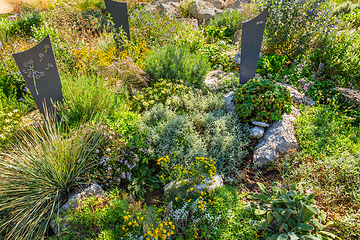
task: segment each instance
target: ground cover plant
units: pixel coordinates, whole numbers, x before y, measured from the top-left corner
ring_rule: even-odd
[[[57,1],[37,1],[19,6],[15,12],[0,17],[0,239],[179,239],[360,239],[359,181],[360,131],[359,103],[349,101],[338,88],[359,89],[359,2],[316,0],[301,1],[291,0],[252,1],[241,5],[242,10],[226,9],[196,28],[186,19],[149,8],[141,1],[128,1],[131,40],[126,39],[123,32],[116,33],[103,1],[95,0]],[[12,55],[36,46],[46,35],[50,36],[63,87],[64,103],[57,106],[60,121],[54,124],[40,115]],[[251,157],[258,141],[249,138],[251,119],[271,123],[281,120],[282,114],[289,113],[293,107],[300,109],[301,115],[295,123],[299,150],[294,156],[284,156],[275,162],[259,167],[253,163]],[[269,13],[256,77],[243,86],[239,85],[239,68],[228,56],[239,50],[241,23],[257,15],[268,5]],[[96,196],[80,201],[78,206],[60,214],[59,208],[74,191],[96,181],[106,192],[106,196]],[[293,103],[288,91],[275,82],[286,83],[315,100],[317,106],[307,107]],[[225,76],[218,84],[218,91],[212,92],[204,83],[204,77],[212,70],[223,70]],[[196,190],[204,181],[215,179],[219,174],[226,185],[217,188]],[[68,226],[55,235],[48,223],[65,215]],[[229,113],[223,96],[233,90],[236,114]],[[193,1],[180,1],[179,13],[191,18],[189,9],[195,5]],[[123,40],[118,47],[115,38]]]

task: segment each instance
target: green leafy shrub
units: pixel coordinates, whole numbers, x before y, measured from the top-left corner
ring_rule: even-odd
[[[93,152],[92,157],[95,164],[91,167],[84,171],[81,177],[89,182],[96,181],[103,187],[106,189],[110,189],[120,185],[121,183],[126,182],[126,183],[130,182],[132,175],[132,170],[140,164],[144,159],[140,159],[141,153],[136,146],[135,142],[129,140],[121,134],[117,133],[112,129],[105,127],[97,127],[96,129],[88,128],[88,132],[96,131],[100,132],[102,136]]]
[[[242,27],[242,21],[244,21],[253,17],[258,13],[258,11],[255,4],[250,3],[243,6],[242,11],[236,10],[238,9],[233,9],[229,8],[223,11],[219,14],[217,14],[211,19],[210,20],[209,26],[213,26],[221,29],[225,27],[224,32],[224,36],[232,38],[234,34],[236,31],[241,29]]]
[[[192,90],[192,89],[184,85],[181,79],[178,84],[166,79],[161,79],[157,82],[153,84],[155,86],[146,88],[145,91],[141,92],[134,96],[132,103],[133,109],[142,111],[151,109],[154,106],[160,103],[168,106],[170,102],[175,101],[171,98],[178,98],[182,96]]]
[[[245,148],[249,142],[248,133],[248,126],[241,123],[237,117],[220,109],[208,112],[201,109],[197,112],[187,115],[178,115],[174,112],[162,106],[156,106],[149,111],[144,113],[140,125],[140,129],[144,130],[147,134],[146,141],[148,145],[147,150],[147,154],[156,158],[164,156],[169,156],[172,160],[168,169],[173,170],[176,165],[181,164],[185,169],[189,169],[190,163],[197,157],[210,157],[215,161],[215,165],[219,172],[226,181],[233,183],[237,181],[236,177],[240,176],[241,172],[237,167],[241,165],[243,159],[246,154]]]
[[[337,75],[344,79],[344,82],[348,82],[347,86],[352,87],[356,87],[357,82],[359,88],[360,82],[360,72],[358,66],[360,59],[360,55],[356,54],[360,49],[360,36],[358,35],[356,30],[345,30],[331,35],[327,38],[325,38],[323,44],[310,55],[310,59],[312,64],[312,69],[317,70],[323,65],[319,71],[325,80],[335,75]],[[343,85],[344,88],[347,85]]]
[[[267,56],[263,56],[263,57],[259,59],[257,70],[257,74],[258,73],[262,76],[266,76],[269,74],[274,74],[276,73],[283,67],[287,60],[287,57],[282,55],[277,55],[273,53]]]
[[[266,24],[266,30],[264,39],[265,45],[265,54],[275,53],[284,55],[288,57],[291,62],[296,56],[304,54],[307,50],[313,40],[315,40],[317,36],[326,35],[334,21],[331,17],[327,2],[322,0],[295,1],[273,0],[269,0],[269,12]]]
[[[316,207],[312,206],[315,202],[314,198],[315,194],[313,193],[309,195],[303,194],[299,191],[296,191],[296,186],[294,183],[289,190],[285,188],[279,188],[277,183],[275,182],[271,184],[271,191],[270,193],[262,183],[257,183],[263,193],[261,194],[250,195],[249,198],[260,200],[260,205],[256,204],[252,207],[256,215],[263,216],[264,220],[262,221],[254,220],[251,222],[261,230],[273,233],[272,236],[267,238],[268,240],[287,239],[327,239],[328,236],[335,238],[336,236],[329,232],[323,231],[323,223],[325,220],[325,213],[319,211]],[[320,222],[314,218],[319,217]]]
[[[171,79],[178,80],[182,79],[186,85],[191,86],[197,87],[201,87],[206,74],[209,70],[209,65],[207,61],[206,57],[201,54],[195,54],[191,53],[188,49],[181,48],[174,46],[164,46],[152,50],[145,59],[144,63],[146,71],[149,75],[153,83],[159,79]]]
[[[44,39],[48,34],[53,44],[54,42],[58,43],[59,39],[60,39],[58,31],[55,27],[50,25],[50,23],[46,21],[45,23],[39,26],[34,25],[31,29],[33,38],[39,42]]]
[[[292,105],[291,97],[287,89],[278,85],[272,81],[260,78],[254,78],[250,80],[250,81],[243,85],[239,89],[234,95],[233,100],[236,103],[235,110],[238,114],[240,118],[246,121],[250,121],[250,120],[267,122],[278,121],[282,119],[282,114],[291,112]]]
[[[151,168],[147,165],[144,164],[134,169],[131,180],[127,188],[132,195],[132,196],[136,197],[143,198],[147,187],[151,192],[155,189],[159,189],[160,187],[160,181],[158,177],[156,175],[156,168]]]
[[[16,34],[20,34],[31,35],[32,31],[32,27],[38,27],[43,23],[44,19],[44,17],[42,13],[38,11],[33,11],[33,12],[22,15],[14,21],[3,19],[0,20],[0,27],[1,31],[4,31],[7,36],[13,36]]]
[[[204,27],[204,34],[208,42],[215,42],[218,40],[226,40],[231,36],[227,30],[227,27],[222,27],[224,28],[216,27],[211,25]]]
[[[226,50],[230,50],[232,48],[227,43],[221,40],[214,43],[207,44],[201,47],[198,52],[204,54],[206,54],[208,58],[211,65],[212,69],[223,69],[223,70],[228,72],[234,69],[236,65],[235,63],[231,61],[227,54]]]
[[[88,133],[76,130],[71,133],[71,137],[67,138],[61,135],[59,128],[47,118],[45,125],[40,127],[30,126],[27,131],[19,134],[18,140],[13,146],[12,150],[7,153],[1,153],[0,164],[1,179],[0,184],[0,210],[9,210],[9,215],[5,218],[1,228],[10,227],[6,237],[12,239],[41,239],[47,230],[50,222],[58,213],[61,204],[70,191],[82,183],[77,181],[81,173],[91,166],[92,162],[88,157],[96,144],[99,136],[97,132]]]

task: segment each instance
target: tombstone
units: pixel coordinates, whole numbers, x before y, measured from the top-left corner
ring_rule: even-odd
[[[244,84],[255,76],[257,68],[260,51],[268,12],[268,7],[263,12],[256,17],[248,21],[242,23],[242,34],[240,70],[240,84]]]
[[[56,114],[54,105],[56,102],[63,103],[62,87],[54,55],[49,36],[48,34],[41,42],[32,48],[23,52],[12,54],[17,64],[29,90],[35,101],[37,106],[42,114],[48,112],[52,116],[56,116]],[[45,105],[47,109],[44,109]]]
[[[130,40],[130,35],[128,17],[127,3],[121,2],[117,2],[110,0],[104,0],[105,2],[107,12],[111,14],[112,20],[114,22],[114,26],[117,31],[121,28],[123,29],[127,36],[127,39]],[[116,41],[119,46],[119,41],[117,38]]]

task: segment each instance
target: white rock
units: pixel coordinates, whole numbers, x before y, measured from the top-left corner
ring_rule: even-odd
[[[189,13],[195,18],[207,21],[214,17],[215,15],[222,12],[222,10],[217,8],[211,3],[207,1],[201,0],[195,0],[193,4],[189,7]]]
[[[235,93],[236,92],[232,91],[230,92],[226,94],[225,94],[223,98],[226,103],[227,108],[228,112],[232,112],[235,113],[235,104],[232,102],[233,96]]]
[[[263,127],[269,127],[270,125],[269,124],[265,122],[255,121],[251,120],[251,123],[256,126]]]
[[[242,4],[241,0],[237,0],[229,4],[228,8],[236,9],[240,9],[238,10],[242,9]]]
[[[259,139],[259,138],[263,137],[264,133],[264,128],[257,126],[253,127],[250,131],[250,138],[255,138]]]
[[[264,137],[260,140],[258,145],[256,146],[257,150],[254,151],[253,160],[255,165],[263,165],[268,162],[272,162],[278,159],[282,155],[286,154],[291,155],[298,150],[298,142],[295,135],[295,128],[293,124],[294,120],[301,114],[294,106],[291,114],[283,114],[283,119],[278,122],[273,123],[270,127],[265,133]]]
[[[206,86],[207,86],[214,92],[218,90],[218,85],[222,80],[222,79],[228,75],[227,73],[221,70],[216,70],[209,72],[206,76],[204,82]]]
[[[225,7],[225,2],[224,2],[220,0],[206,0],[209,2],[213,4],[215,8],[222,9]]]
[[[192,192],[204,191],[214,189],[217,187],[219,187],[223,186],[223,180],[221,176],[217,173],[213,176],[213,180],[209,178],[207,179],[206,179],[204,184],[197,185],[195,186],[193,191]],[[174,186],[174,182],[171,182],[166,185],[163,188],[165,195],[169,189]],[[190,180],[186,179],[183,181],[187,182]],[[178,186],[179,186],[179,184],[175,185]]]

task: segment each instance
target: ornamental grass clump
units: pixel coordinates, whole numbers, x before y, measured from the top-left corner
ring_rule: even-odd
[[[59,213],[60,206],[73,188],[79,187],[82,182],[78,182],[81,173],[91,166],[92,162],[88,157],[94,147],[97,143],[98,135],[97,131],[87,132],[82,132],[75,130],[67,137],[62,136],[60,132],[60,128],[47,117],[44,126],[31,126],[27,129],[19,134],[17,142],[13,144],[11,151],[5,153],[1,153],[0,158],[0,211],[8,211],[9,213],[2,223],[0,230],[6,232],[6,239],[42,239],[49,226],[50,221]]]
[[[275,83],[269,80],[264,79],[260,78],[252,78],[248,83],[244,84],[234,95],[233,100],[236,104],[235,111],[238,113],[239,117],[245,121],[251,121],[249,120],[258,121],[269,122],[278,121],[282,119],[282,115],[284,112],[290,114],[292,107],[292,103],[290,94],[286,88],[282,87]]]

